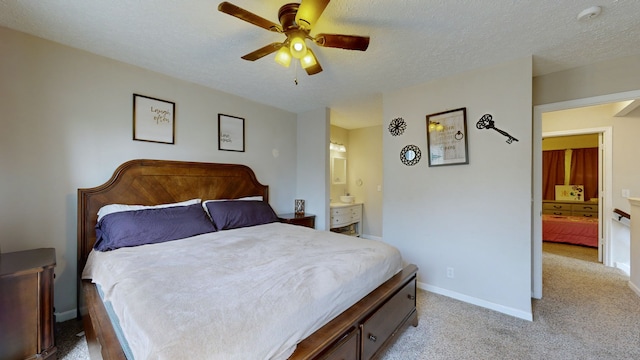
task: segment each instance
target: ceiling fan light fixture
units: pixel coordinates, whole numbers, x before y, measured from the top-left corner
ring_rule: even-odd
[[[317,64],[317,61],[313,53],[309,50],[305,56],[304,56],[300,59],[301,65],[304,69],[306,69]]]
[[[303,37],[296,36],[291,38],[290,43],[290,51],[292,56],[298,59],[300,59],[304,57],[307,53],[307,47],[305,41]]]
[[[279,64],[283,66],[284,67],[289,67],[292,59],[292,57],[288,47],[284,46],[283,46],[277,52],[274,60]]]

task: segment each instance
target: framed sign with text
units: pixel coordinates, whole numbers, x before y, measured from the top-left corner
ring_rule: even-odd
[[[222,114],[218,114],[218,150],[245,152],[244,139],[244,119],[238,117]]]
[[[466,117],[466,108],[452,110],[433,114],[426,116],[427,128],[428,158],[429,166],[440,166],[447,165],[468,164],[467,132]]]
[[[133,140],[171,144],[175,144],[175,103],[163,100],[137,94],[133,94]]]

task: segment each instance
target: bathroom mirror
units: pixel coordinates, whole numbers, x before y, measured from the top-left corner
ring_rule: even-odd
[[[331,174],[332,184],[346,184],[346,173],[347,175],[346,166],[346,159],[339,157],[332,157],[331,168]]]

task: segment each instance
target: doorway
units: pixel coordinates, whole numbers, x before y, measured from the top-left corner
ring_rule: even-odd
[[[557,111],[636,99],[640,97],[640,90],[627,92],[612,94],[588,98],[535,106],[533,120],[533,146],[532,217],[532,298],[542,299],[543,290],[542,285],[542,180],[542,114]],[[606,186],[600,196],[602,200],[600,210],[602,228],[599,232],[604,239],[602,248],[603,256],[603,265],[612,266],[612,255],[609,241],[612,206],[611,186],[612,182],[612,153],[611,149],[612,137],[612,128],[589,129],[589,130],[602,133],[603,148],[604,179],[601,186]]]
[[[605,255],[605,244],[610,243],[605,219],[604,204],[606,203],[605,198],[607,191],[610,187],[612,175],[611,157],[612,141],[612,127],[603,127],[601,128],[593,128],[545,132],[542,133],[543,140],[553,138],[562,138],[566,140],[573,138],[578,138],[584,135],[590,135],[595,136],[594,144],[589,141],[589,147],[596,145],[597,149],[597,187],[596,192],[597,200],[595,203],[597,207],[597,256],[598,262],[604,263]],[[591,208],[594,203],[592,198],[587,199],[586,197],[582,199],[587,207]],[[568,174],[565,174],[565,179],[569,178]],[[569,215],[575,215],[574,211]],[[591,222],[588,226],[594,225]],[[565,163],[570,164],[570,160]],[[591,216],[591,212],[587,215]],[[584,227],[579,230],[584,230]],[[563,184],[570,184],[566,182]],[[570,205],[574,207],[577,205]],[[583,207],[581,203],[580,207]]]

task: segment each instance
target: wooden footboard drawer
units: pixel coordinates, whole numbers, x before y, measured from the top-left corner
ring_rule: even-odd
[[[322,360],[359,360],[359,355],[358,351],[359,349],[359,345],[360,331],[356,328],[343,339],[339,343],[336,347],[331,350]]]
[[[362,339],[362,355],[361,359],[371,359],[384,344],[384,341],[390,339],[393,333],[397,331],[399,327],[416,309],[416,282],[415,279],[407,284],[386,303],[368,319],[361,325]]]

